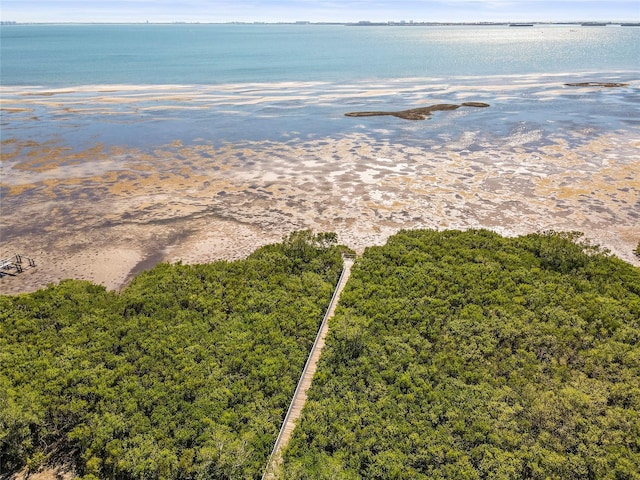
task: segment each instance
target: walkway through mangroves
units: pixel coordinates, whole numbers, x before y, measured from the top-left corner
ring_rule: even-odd
[[[345,256],[343,269],[329,306],[326,312],[297,386],[288,410],[268,461],[262,480],[275,480],[278,476],[282,461],[282,452],[289,442],[297,421],[301,415],[307,396],[307,392],[312,382],[325,341],[328,330],[328,321],[334,314],[341,292],[348,281],[353,263],[353,258]]]

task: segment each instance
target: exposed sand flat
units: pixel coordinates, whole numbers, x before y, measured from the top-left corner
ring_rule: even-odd
[[[2,232],[0,256],[22,253],[36,259],[38,267],[18,276],[0,280],[2,294],[30,291],[69,277],[90,280],[116,289],[134,273],[159,261],[196,263],[241,258],[260,245],[277,241],[294,229],[338,232],[340,241],[359,251],[369,245],[382,244],[388,236],[403,228],[490,228],[508,236],[549,229],[581,231],[627,261],[638,263],[632,252],[640,237],[640,141],[625,134],[585,135],[576,147],[561,137],[533,150],[522,148],[536,132],[514,132],[496,145],[474,148],[476,136],[470,131],[446,143],[410,147],[375,140],[364,134],[285,143],[255,142],[221,145],[183,145],[179,140],[146,152],[124,147],[108,148],[100,144],[75,152],[53,142],[4,142],[2,150]]]
[[[93,85],[69,88],[1,87],[3,134],[0,162],[0,257],[21,253],[35,258],[39,266],[20,276],[0,280],[0,293],[30,291],[66,277],[85,278],[116,289],[136,272],[162,260],[195,263],[244,257],[261,244],[277,241],[294,229],[338,232],[340,241],[359,251],[370,245],[385,243],[387,237],[402,228],[489,228],[511,236],[546,229],[583,231],[589,239],[608,248],[623,259],[638,263],[632,252],[640,238],[640,138],[632,121],[600,129],[597,119],[574,121],[572,103],[585,93],[612,107],[635,92],[637,82],[618,88],[565,86],[571,74],[457,78],[455,84],[443,79],[404,79],[373,83],[283,82],[216,85]],[[393,118],[344,118],[347,111],[388,111],[403,105],[463,104],[472,101],[488,101],[488,109],[462,108],[438,113],[430,122],[406,122]],[[257,128],[256,139],[277,135],[277,128],[255,120],[281,116],[283,128],[280,140],[227,142],[227,135]],[[315,114],[321,114],[319,126],[339,122],[326,133],[299,133],[297,123],[312,120]],[[565,107],[559,114],[553,108],[522,114],[529,106],[563,98]],[[156,130],[159,138],[144,138],[140,148],[124,144]],[[192,137],[173,133],[172,124],[186,130],[200,128]],[[105,144],[94,141],[94,133],[105,128]],[[467,115],[481,122],[467,120],[464,130],[454,127]],[[523,88],[537,101],[521,103]],[[209,133],[219,128],[223,141],[210,139]],[[118,138],[131,127],[134,132],[123,141]]]

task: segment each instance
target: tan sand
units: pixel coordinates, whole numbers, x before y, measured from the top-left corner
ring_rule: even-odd
[[[204,144],[187,146],[176,140],[159,146],[151,153],[125,147],[106,148],[99,143],[78,153],[53,142],[2,142],[0,258],[18,253],[34,258],[39,266],[21,275],[0,279],[0,293],[10,294],[31,291],[66,278],[86,279],[117,290],[135,273],[160,261],[195,263],[242,258],[261,245],[278,241],[293,230],[336,231],[341,242],[360,252],[368,246],[383,244],[389,236],[404,228],[488,228],[509,236],[550,229],[583,231],[592,242],[603,245],[624,260],[639,265],[633,252],[640,238],[639,204],[640,192],[640,139],[625,131],[598,136],[592,132],[576,133],[576,146],[569,146],[565,139],[551,139],[533,152],[524,147],[540,136],[540,132],[515,132],[500,145],[485,145],[482,150],[468,150],[476,141],[473,131],[444,143],[420,148],[376,142],[365,134],[288,143],[254,142],[216,146]]]

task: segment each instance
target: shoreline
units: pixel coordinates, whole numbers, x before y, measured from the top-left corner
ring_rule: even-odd
[[[161,262],[193,264],[211,263],[218,261],[232,261],[244,258],[263,245],[281,241],[287,233],[263,232],[243,226],[227,225],[218,225],[227,236],[221,236],[212,232],[199,232],[171,245],[165,246],[156,251],[131,248],[123,245],[100,249],[89,247],[77,253],[63,253],[36,258],[37,266],[13,277],[0,278],[0,295],[15,295],[32,292],[66,279],[85,280],[104,286],[109,290],[119,291],[126,287],[135,276]],[[347,231],[337,232],[339,243],[347,245],[360,254],[368,247],[382,245],[400,229],[384,228],[373,229],[367,235]],[[611,254],[639,268],[640,260],[633,255],[632,237],[635,232],[629,231],[626,240],[604,241],[603,237],[598,241],[588,232],[584,232],[583,240],[609,250]],[[487,229],[506,236],[520,236],[537,231],[514,231],[501,227]],[[422,225],[413,228],[430,228]]]
[[[630,153],[640,151],[640,140],[621,133],[584,136],[578,148],[569,147],[563,138],[533,149],[523,147],[532,135],[516,133],[493,148],[472,148],[477,139],[469,133],[446,145],[418,147],[382,142],[364,134],[289,143],[251,142],[217,147],[206,145],[186,146],[179,142],[157,147],[152,155],[124,147],[109,149],[97,144],[81,152],[71,152],[50,144],[33,142],[13,152],[3,149],[3,168],[11,169],[13,176],[3,176],[3,189],[1,257],[20,253],[35,260],[38,267],[17,277],[0,279],[0,293],[12,294],[39,289],[65,278],[94,281],[112,290],[120,288],[134,273],[160,261],[198,263],[243,258],[262,245],[277,242],[293,230],[336,231],[340,242],[360,252],[368,246],[379,245],[400,229],[454,229],[485,228],[509,236],[547,230],[578,231],[627,262],[638,265],[633,252],[640,237],[640,214],[637,203],[640,196],[640,159]]]

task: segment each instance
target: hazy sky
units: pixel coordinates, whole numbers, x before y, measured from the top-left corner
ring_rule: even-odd
[[[198,21],[205,22],[248,21],[295,21],[299,20],[320,21],[398,21],[403,20],[426,21],[578,21],[601,20],[640,22],[640,0],[394,0],[262,0],[36,0],[2,0],[0,10],[2,20],[25,22],[142,22]]]

